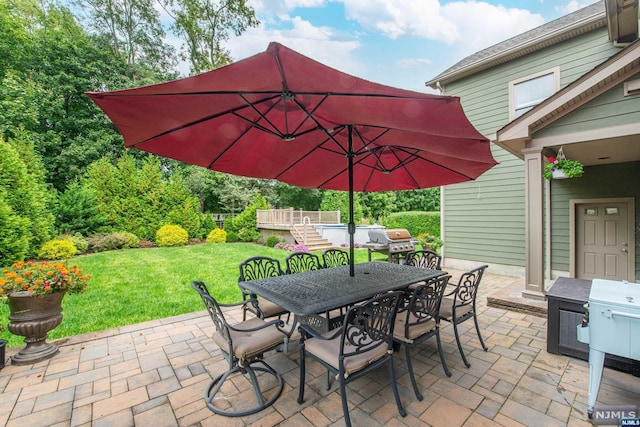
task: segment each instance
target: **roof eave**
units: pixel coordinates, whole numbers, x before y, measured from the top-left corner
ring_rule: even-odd
[[[570,25],[539,37],[534,38],[492,56],[487,57],[475,63],[471,64],[447,74],[441,74],[433,79],[426,82],[425,85],[435,90],[441,85],[457,80],[510,61],[539,50],[545,48],[605,26],[607,25],[606,13],[601,12],[585,18]]]
[[[509,123],[496,132],[496,136],[493,143],[522,158],[521,147],[530,140],[533,133],[547,126],[578,108],[597,96],[640,72],[640,41],[636,41],[574,82],[562,89],[522,116]]]

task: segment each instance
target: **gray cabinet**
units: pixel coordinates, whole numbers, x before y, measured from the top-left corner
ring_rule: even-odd
[[[576,325],[580,324],[586,310],[584,306],[588,299],[591,286],[591,280],[567,278],[558,278],[547,294],[548,309],[547,330],[547,349],[549,353],[566,355],[588,361],[589,348],[588,344],[582,343],[577,340],[577,334]],[[611,355],[607,355],[605,359],[605,366],[632,373],[636,376],[640,376],[640,363],[631,359]]]

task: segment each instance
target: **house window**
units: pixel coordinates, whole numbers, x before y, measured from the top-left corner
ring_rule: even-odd
[[[555,93],[559,88],[559,68],[555,68],[551,70],[548,70],[513,81],[509,83],[510,107],[510,121],[515,119],[530,110],[543,101]]]

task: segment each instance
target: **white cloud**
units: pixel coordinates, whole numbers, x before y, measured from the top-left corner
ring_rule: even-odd
[[[574,12],[591,4],[595,3],[600,0],[586,0],[580,1],[574,0],[570,0],[566,5],[562,6],[556,6],[556,10],[560,12],[564,15]]]
[[[392,39],[406,36],[410,36],[440,40],[451,42],[457,38],[457,29],[455,23],[442,15],[440,2],[436,0],[343,0],[347,19],[356,21],[367,30],[379,32]]]
[[[351,74],[359,75],[363,74],[363,65],[354,60],[352,52],[360,46],[358,40],[343,40],[335,35],[335,30],[327,27],[318,27],[309,22],[298,17],[289,18],[292,27],[288,29],[269,29],[262,24],[257,28],[248,29],[244,34],[229,41],[226,45],[232,53],[235,60],[242,59],[265,50],[271,41],[275,41],[329,66]]]
[[[345,7],[347,18],[356,21],[366,29],[379,32],[392,39],[400,37],[415,37],[433,40],[450,44],[463,43],[465,51],[472,52],[491,45],[542,24],[543,18],[524,9],[509,8],[480,1],[460,1],[443,4],[438,0],[343,0]]]
[[[455,2],[445,5],[442,12],[445,17],[455,22],[457,26],[459,37],[456,48],[457,56],[461,58],[544,24],[544,17],[524,9],[508,8],[497,6],[484,2]]]

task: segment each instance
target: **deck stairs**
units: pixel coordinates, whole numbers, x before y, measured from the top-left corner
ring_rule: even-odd
[[[291,227],[290,232],[297,243],[302,244],[308,247],[310,251],[326,250],[335,247],[329,239],[322,238],[313,225],[306,223],[304,224],[296,224]]]

